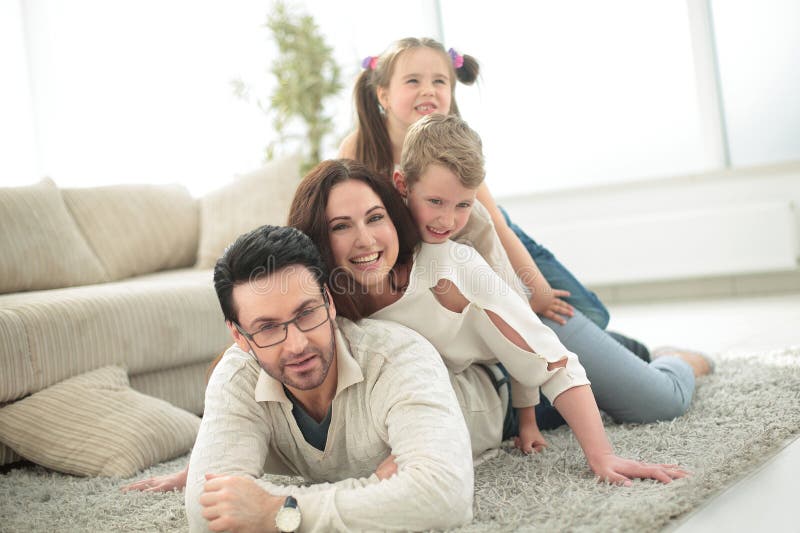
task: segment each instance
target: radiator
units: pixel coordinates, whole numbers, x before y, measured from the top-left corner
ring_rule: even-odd
[[[788,271],[797,269],[800,234],[796,208],[790,201],[778,202],[772,202],[719,208],[638,215],[611,219],[581,220],[577,222],[542,226],[530,230],[534,238],[552,251],[583,283],[591,285],[608,285],[699,277]]]

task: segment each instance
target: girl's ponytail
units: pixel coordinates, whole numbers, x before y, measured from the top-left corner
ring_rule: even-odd
[[[371,81],[373,69],[365,69],[357,79],[354,89],[354,99],[358,121],[358,128],[356,137],[355,158],[369,168],[382,175],[391,177],[394,166],[392,156],[393,152],[387,129],[382,114],[375,87]]]
[[[467,85],[472,85],[476,80],[479,74],[479,63],[473,56],[464,54],[463,56],[463,65],[455,70],[458,81]]]

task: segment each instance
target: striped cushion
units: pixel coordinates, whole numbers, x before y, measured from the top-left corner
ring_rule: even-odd
[[[0,408],[0,440],[26,459],[57,471],[84,476],[111,476],[128,477],[142,469],[185,453],[190,449],[195,440],[200,421],[197,416],[177,408],[164,401],[144,395],[131,389],[124,369],[117,367],[106,367],[67,380],[18,402]]]
[[[46,179],[38,184],[24,187],[0,188],[0,281],[0,294],[22,291],[82,285],[107,281],[108,277],[101,264],[90,248],[65,206],[60,192],[51,180]]]
[[[98,285],[24,293],[0,295],[0,402],[15,400],[60,381],[92,369],[114,364],[126,366],[132,375],[197,363],[207,363],[231,343],[211,280],[211,272],[192,269],[182,269]]]
[[[20,456],[10,448],[0,442],[0,466],[20,461],[22,460],[22,457]]]
[[[230,244],[240,235],[265,224],[286,225],[289,208],[300,178],[300,157],[288,157],[270,162],[258,171],[239,177],[229,184],[204,196],[200,201],[200,225],[201,229],[196,267],[201,268],[212,268],[225,249]]]
[[[203,414],[203,408],[206,384],[206,376],[211,360],[190,364],[168,369],[134,375],[130,375],[131,388],[148,395],[163,399],[180,408],[199,415]]]
[[[66,205],[111,279],[117,280],[161,270],[190,266],[194,263],[198,240],[198,206],[185,187],[176,185],[118,185],[83,189],[63,189],[62,193]]]

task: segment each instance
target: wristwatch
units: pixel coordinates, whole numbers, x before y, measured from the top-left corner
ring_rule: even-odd
[[[296,531],[300,525],[302,516],[296,499],[291,496],[287,496],[283,504],[276,514],[275,523],[278,530],[283,533],[290,533]]]

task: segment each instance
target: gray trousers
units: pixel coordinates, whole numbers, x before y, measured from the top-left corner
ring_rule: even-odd
[[[691,403],[695,387],[695,379],[691,366],[680,358],[669,356],[662,356],[648,364],[619,343],[576,309],[575,315],[563,326],[545,318],[542,322],[553,330],[566,348],[577,355],[586,372],[599,408],[618,422],[646,423],[676,418],[686,412]],[[565,422],[547,400],[543,398],[536,410],[539,427],[545,429],[556,427]]]

